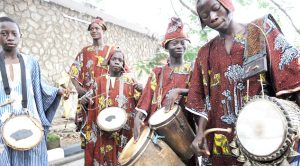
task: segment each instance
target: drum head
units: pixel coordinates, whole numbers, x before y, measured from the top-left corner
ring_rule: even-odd
[[[7,119],[3,126],[2,130],[3,134],[3,140],[5,141],[6,145],[16,150],[28,150],[33,148],[41,142],[43,135],[42,127],[39,121],[26,115],[20,115],[22,116],[18,116]]]
[[[276,104],[266,99],[259,98],[249,102],[241,111],[238,117],[236,127],[237,135],[238,139],[243,147],[250,153],[257,156],[267,156],[273,153],[280,148],[283,143],[286,133],[287,126],[287,122],[283,115],[282,110],[279,109]]]
[[[173,119],[177,113],[178,109],[180,109],[180,107],[179,106],[175,104],[172,109],[168,112],[166,113],[165,111],[165,107],[163,107],[155,112],[156,113],[153,113],[149,119],[149,125],[152,127],[150,128],[155,127],[160,127],[162,126]]]
[[[101,129],[105,131],[116,131],[122,128],[125,123],[126,123],[127,119],[127,114],[125,110],[121,108],[117,107],[108,107],[100,112],[97,117],[97,123],[100,128]]]
[[[134,143],[134,137],[131,138],[124,148],[121,154],[120,155],[118,160],[121,165],[128,165],[135,162],[143,153],[146,148],[150,142],[149,136],[151,133],[150,132],[150,128],[147,127],[142,130],[140,137],[137,142],[138,143]],[[150,136],[151,139],[153,137],[151,136]]]

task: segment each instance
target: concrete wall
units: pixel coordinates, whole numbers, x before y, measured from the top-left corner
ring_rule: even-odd
[[[93,16],[97,15],[103,17],[107,22],[108,30],[105,34],[105,43],[117,45],[125,52],[127,60],[131,69],[133,64],[137,63],[142,60],[153,55],[159,46],[158,40],[150,34],[145,33],[134,26],[122,22],[111,16],[107,17],[104,13],[96,10],[89,6],[68,0],[60,0],[56,2],[53,0],[0,0],[0,14],[1,16],[5,15],[11,17],[17,21],[20,25],[22,35],[22,41],[20,44],[20,51],[31,54],[39,59],[42,71],[42,77],[52,84],[54,84],[61,76],[63,71],[70,66],[76,55],[84,46],[88,45],[92,42],[87,27]]]

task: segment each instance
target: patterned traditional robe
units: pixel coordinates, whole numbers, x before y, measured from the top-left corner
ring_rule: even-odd
[[[192,69],[192,63],[186,63],[178,67],[169,67],[169,63],[161,67],[155,67],[152,71],[148,79],[148,81],[144,89],[141,97],[137,105],[136,109],[144,113],[147,117],[144,122],[147,123],[152,114],[160,108],[164,106],[166,102],[166,96],[168,92],[174,88],[188,88],[190,84],[190,80],[189,80]],[[192,114],[186,111],[185,113],[187,118],[191,126],[194,130],[195,125]],[[186,96],[179,101],[179,104],[183,107],[186,101]],[[162,71],[163,69],[162,85],[162,89],[161,93],[159,93],[161,78]],[[194,158],[190,161],[189,165],[194,165],[196,160]]]
[[[87,124],[85,128],[86,137],[87,141],[85,157],[85,165],[119,165],[118,161],[118,157],[124,147],[132,136],[134,109],[138,100],[140,96],[139,92],[135,90],[134,85],[136,82],[132,79],[128,73],[123,73],[122,77],[111,77],[108,75],[104,75],[96,79],[95,89],[96,93],[96,101],[94,109],[90,110],[89,111]],[[113,132],[107,132],[100,130],[97,124],[97,118],[98,114],[107,107],[120,107],[127,111],[128,117],[127,123],[119,131]],[[123,98],[120,97],[119,90],[121,82],[123,85]],[[109,79],[109,89],[106,87]]]
[[[185,63],[185,64],[179,67],[172,68],[167,64],[161,67],[155,67],[150,74],[146,85],[143,92],[140,100],[139,101],[136,110],[143,112],[146,116],[147,114],[147,119],[156,111],[160,108],[160,103],[162,108],[165,104],[166,100],[166,95],[171,89],[176,88],[187,88],[189,85],[189,77],[192,67],[191,63]],[[160,82],[162,70],[164,67],[164,71],[162,83],[162,90],[161,95],[159,92]],[[183,103],[186,100],[182,100]]]
[[[99,50],[98,54],[96,54],[96,50],[95,50],[94,46],[87,46],[82,49],[82,50],[77,56],[74,63],[72,64],[71,69],[71,75],[78,80],[81,85],[86,89],[88,90],[95,81],[95,78],[102,75],[107,73],[107,65],[104,63],[109,57],[114,48],[110,46],[105,46],[103,50]]]
[[[230,127],[233,128],[239,111],[247,99],[247,82],[242,79],[244,74],[243,61],[246,41],[249,42],[260,34],[251,34],[254,36],[248,36],[250,28],[253,24],[248,24],[247,27],[248,32],[246,36],[239,34],[235,36],[233,45],[229,55],[225,49],[225,40],[220,35],[213,39],[199,50],[198,56],[195,63],[195,66],[191,81],[191,87],[188,96],[187,106],[188,110],[199,116],[205,117],[208,121],[207,128],[212,128],[217,127],[226,128]],[[300,77],[299,52],[292,46],[288,43],[274,20],[267,16],[252,23],[259,24],[266,35],[267,40],[265,48],[267,52],[268,66],[268,72],[254,76],[249,79],[249,96],[252,96],[261,94],[261,80],[262,80],[268,95],[275,96],[279,96],[283,94],[295,92],[300,90]],[[210,148],[213,165],[240,165],[232,155],[228,145],[232,140],[234,132],[230,134],[217,132],[208,136],[208,144]],[[253,50],[257,49],[253,45],[248,48]]]
[[[47,85],[41,81],[40,70],[38,62],[31,57],[26,55],[22,55],[24,60],[26,71],[26,80],[28,105],[27,107],[30,115],[34,117],[39,120],[42,124],[44,128],[44,136],[40,144],[30,150],[24,151],[20,151],[14,150],[4,144],[2,136],[0,138],[0,166],[22,166],[26,165],[35,166],[44,166],[48,165],[47,151],[46,142],[46,135],[56,111],[59,104],[60,99],[57,95],[58,89]],[[9,104],[0,108],[0,126],[1,128],[5,121],[10,115],[19,115],[24,114],[22,107],[21,101],[22,99],[21,76],[20,64],[13,64],[14,79],[9,78],[11,74],[7,64],[6,69],[11,90],[10,95],[6,95],[2,81],[2,78],[0,74],[0,103],[4,103],[6,100],[11,98],[16,100],[11,104]]]
[[[95,79],[100,76],[107,73],[107,65],[104,63],[109,57],[114,48],[110,46],[105,46],[103,50],[99,50],[98,54],[96,54],[96,50],[95,50],[94,46],[87,46],[82,49],[82,50],[77,56],[74,63],[72,65],[70,71],[71,76],[77,80],[83,88],[89,91],[94,84],[95,83]],[[83,127],[87,117],[87,109],[91,108],[92,106],[91,105],[83,106],[79,103],[78,108],[76,113],[75,122],[78,131],[81,131],[81,137],[82,145],[81,143],[82,148],[84,148],[86,143],[86,141],[84,137],[83,138],[82,127]]]

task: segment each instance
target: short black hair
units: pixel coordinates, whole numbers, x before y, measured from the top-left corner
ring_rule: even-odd
[[[4,16],[5,17],[0,17],[0,22],[11,22],[16,23],[14,20],[8,17]]]
[[[167,50],[168,50],[168,46],[170,41],[169,41],[165,43],[165,47],[163,47]]]
[[[11,18],[10,18],[6,16],[2,17],[0,17],[0,23],[3,22],[11,22],[16,24],[18,28],[19,32],[20,33],[21,33],[20,28],[18,23]]]

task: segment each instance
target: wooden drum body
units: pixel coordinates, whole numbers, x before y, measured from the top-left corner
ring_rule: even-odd
[[[247,164],[254,165],[265,164],[276,165],[282,163],[287,163],[286,158],[293,157],[294,153],[293,149],[293,136],[299,134],[300,126],[300,108],[293,102],[280,99],[273,97],[264,97],[256,96],[246,104],[239,114],[236,125],[236,139],[230,144],[234,148],[232,151],[235,155],[239,156],[238,160]]]
[[[157,139],[157,144],[153,143],[154,134],[153,131],[150,131],[150,128],[146,127],[142,132],[139,139],[136,144],[135,142],[134,144],[134,138],[131,138],[127,144],[124,148],[118,159],[119,163],[123,166],[184,166],[184,164],[171,148],[165,143],[161,140]]]
[[[112,132],[120,130],[126,123],[127,121],[127,114],[125,110],[121,108],[117,107],[108,107],[100,112],[97,117],[97,124],[100,129],[108,132]]]
[[[164,107],[158,110],[151,116],[149,120],[149,124],[150,128],[154,129],[158,134],[165,137],[164,140],[178,155],[182,160],[186,161],[190,159],[193,155],[194,154],[190,146],[195,137],[195,135],[184,114],[181,110],[180,106],[176,105],[174,105],[174,106],[169,112],[165,112],[165,108]]]
[[[43,128],[40,122],[36,119],[27,115],[21,115],[17,116],[13,116],[7,119],[4,123],[2,127],[3,139],[6,145],[16,150],[23,151],[32,149],[40,143],[43,137]]]

